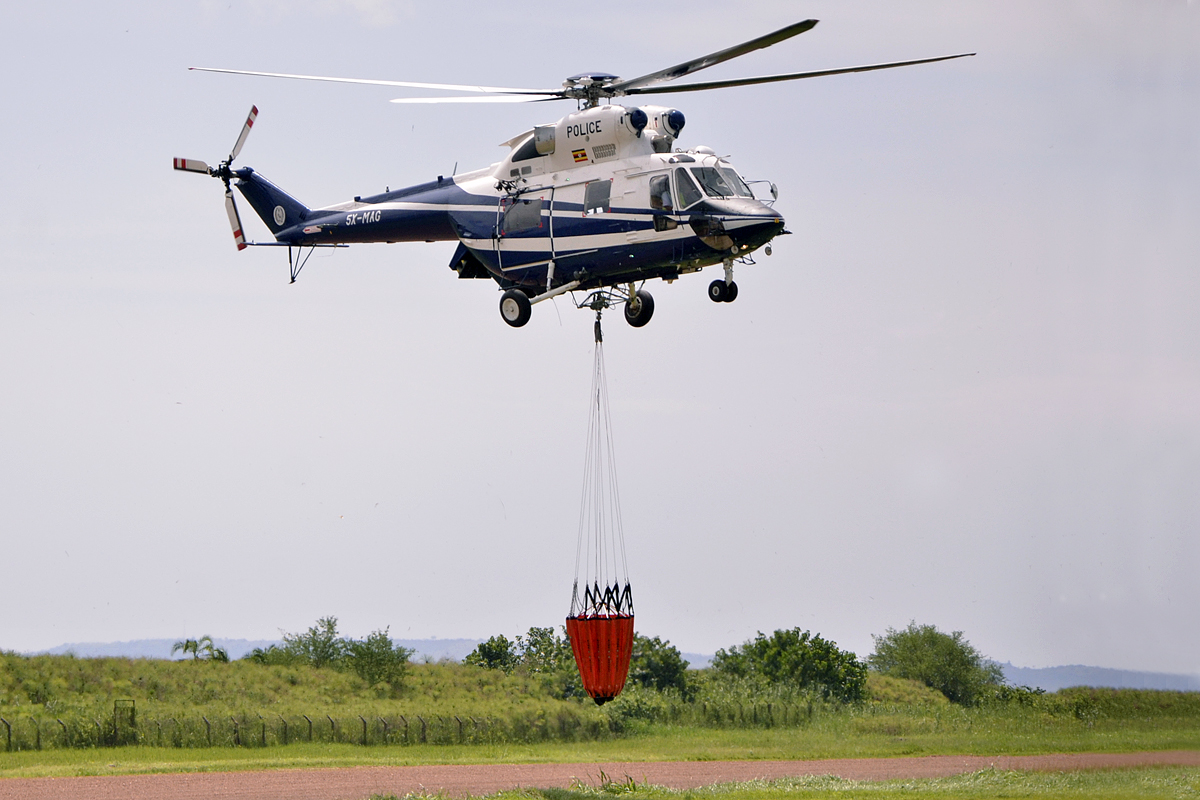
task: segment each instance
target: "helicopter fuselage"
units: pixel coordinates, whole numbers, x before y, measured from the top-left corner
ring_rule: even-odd
[[[459,241],[451,266],[463,278],[493,278],[502,288],[520,288],[532,297],[569,284],[572,288],[589,289],[658,278],[671,279],[702,267],[743,258],[784,231],[784,219],[765,201],[758,200],[730,164],[707,148],[671,152],[685,121],[680,111],[652,106],[631,108],[608,103],[583,110],[510,139],[507,158],[487,168],[317,209],[308,209],[248,167],[233,171],[238,187],[279,242],[300,247],[371,242]]]

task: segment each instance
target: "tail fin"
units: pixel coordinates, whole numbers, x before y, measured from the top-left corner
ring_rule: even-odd
[[[263,177],[248,167],[235,171],[238,179],[236,186],[273,234],[277,234],[284,229],[293,226],[306,219],[310,213],[310,209]]]

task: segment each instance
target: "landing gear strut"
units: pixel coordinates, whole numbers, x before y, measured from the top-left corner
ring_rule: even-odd
[[[634,327],[642,327],[650,321],[654,311],[654,301],[652,295],[646,290],[637,288],[631,283],[624,286],[614,286],[595,290],[587,295],[582,302],[577,302],[577,308],[590,308],[598,312],[619,304],[624,304],[624,315],[628,324]]]

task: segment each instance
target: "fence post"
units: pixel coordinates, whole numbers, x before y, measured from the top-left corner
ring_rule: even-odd
[[[388,736],[389,732],[389,723],[382,717],[378,717],[379,720],[382,726],[382,734],[383,742],[385,746],[389,744],[389,740]]]
[[[360,720],[362,724],[362,735],[361,744],[366,747],[367,741],[367,723],[365,719],[362,715],[358,715]]]
[[[288,724],[286,719],[281,715],[279,715],[282,725],[282,732],[283,744],[286,745],[288,744]]]
[[[265,720],[261,714],[256,714],[260,720],[261,724],[261,746],[265,748],[266,746],[266,727]]]
[[[156,719],[155,722],[157,729],[158,734],[157,741],[157,746],[161,748],[162,746],[162,729],[161,722]]]
[[[419,714],[417,717],[421,724],[420,743],[427,743],[426,730],[426,722]]]
[[[401,715],[400,714],[400,718],[404,726],[404,742],[406,745],[409,744],[409,725],[408,721],[405,716]]]
[[[63,747],[69,747],[69,735],[67,730],[67,726],[63,723],[61,719],[57,718],[56,717],[56,721],[62,729],[63,733]]]
[[[177,742],[176,747],[182,747],[182,738],[179,733],[179,728],[177,720],[172,717],[167,719],[172,722],[173,742]]]
[[[211,737],[211,724],[207,717],[202,715],[202,720],[204,721],[206,728],[206,738],[207,744],[210,748],[212,746]]]
[[[311,744],[313,735],[313,724],[311,719],[306,715],[302,715],[308,724],[308,740]]]
[[[94,723],[97,730],[97,747],[103,746],[103,733],[99,719],[94,719]]]
[[[458,726],[458,738],[460,744],[463,740],[463,724],[461,719],[455,714],[454,718],[457,722]]]
[[[3,723],[7,730],[6,747],[6,752],[10,752],[12,747],[12,743],[11,724],[6,719],[0,718],[0,723]]]
[[[235,746],[241,746],[239,723],[235,717],[231,716],[230,718],[233,725],[234,741]]]
[[[40,725],[39,721],[35,719],[32,719],[35,728],[36,734],[36,749],[41,751],[42,747]]]
[[[331,742],[336,742],[336,723],[330,715],[326,715],[331,724]]]

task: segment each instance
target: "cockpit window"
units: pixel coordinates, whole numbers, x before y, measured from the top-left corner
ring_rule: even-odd
[[[736,196],[743,197],[752,198],[753,194],[749,187],[735,170],[729,167],[719,167],[720,171],[725,178],[727,184],[732,187]]]
[[[676,181],[676,185],[679,201],[679,208],[685,208],[702,199],[702,195],[696,186],[687,169],[680,167],[675,170]]]
[[[733,197],[752,197],[751,192],[742,180],[733,169],[726,167],[696,167],[691,169],[701,186],[710,197],[724,198]]]

